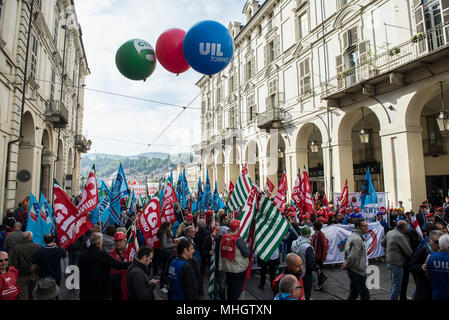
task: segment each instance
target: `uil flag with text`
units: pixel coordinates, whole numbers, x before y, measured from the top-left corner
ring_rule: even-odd
[[[54,215],[53,210],[51,206],[47,200],[42,192],[41,191],[40,202],[40,210],[42,219],[44,219],[44,229],[46,229],[45,235],[46,234],[50,233],[54,235],[56,234],[56,228],[54,222]]]
[[[121,163],[120,164],[119,169],[117,173],[117,176],[112,189],[111,194],[111,217],[115,223],[119,224],[120,222],[121,211],[121,207],[120,203],[122,198],[129,196],[129,190],[125,175]]]
[[[360,208],[363,209],[365,205],[369,204],[378,203],[377,195],[374,189],[370,174],[370,170],[368,166],[367,170],[363,183],[361,191],[360,200],[360,204],[361,202]]]
[[[200,212],[204,212],[212,208],[212,192],[209,177],[208,171],[207,169],[206,175],[206,179],[204,187],[200,209]]]
[[[27,222],[26,227],[26,231],[31,231],[33,235],[33,242],[38,244],[42,246],[46,246],[43,242],[44,233],[43,226],[41,222],[40,213],[40,204],[32,193],[30,193],[29,208]]]

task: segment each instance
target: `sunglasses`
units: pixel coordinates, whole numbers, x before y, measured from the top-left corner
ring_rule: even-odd
[[[8,262],[8,258],[6,259],[0,260],[0,262]]]

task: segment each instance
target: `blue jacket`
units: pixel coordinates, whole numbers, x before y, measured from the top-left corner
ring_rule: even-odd
[[[171,261],[168,271],[168,281],[170,290],[170,294],[171,300],[190,300],[195,299],[195,293],[191,294],[193,296],[189,298],[187,293],[192,289],[197,287],[197,279],[194,271],[192,267],[189,262],[182,258],[177,257]]]
[[[285,293],[279,292],[274,298],[273,300],[299,300],[287,293]]]
[[[428,272],[432,280],[432,293],[433,299],[438,300],[449,300],[449,253],[443,252],[441,251],[432,253],[429,259],[427,264],[428,268]]]

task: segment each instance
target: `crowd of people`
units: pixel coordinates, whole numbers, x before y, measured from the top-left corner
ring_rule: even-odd
[[[64,250],[59,247],[56,235],[48,234],[44,237],[44,248],[33,242],[33,234],[25,229],[29,199],[27,198],[14,210],[7,210],[0,229],[0,300],[46,300],[59,299],[67,266],[75,265],[79,268],[80,284],[78,298],[82,300],[152,300],[163,297],[170,300],[197,300],[208,299],[209,272],[211,261],[215,262],[213,296],[216,300],[238,300],[241,296],[251,256],[251,250],[239,234],[239,212],[229,213],[223,209],[192,214],[187,206],[183,211],[179,203],[175,204],[176,221],[162,223],[157,233],[158,246],[148,247],[136,222],[137,213],[129,213],[123,200],[121,223],[105,227],[98,224]],[[318,200],[315,215],[300,214],[293,205],[287,205],[283,213],[290,224],[289,232],[268,261],[253,257],[258,267],[259,280],[258,289],[265,290],[267,273],[273,300],[311,300],[312,290],[323,291],[328,278],[324,267],[329,247],[328,241],[321,228],[334,224],[350,224],[354,227],[351,236],[347,239],[344,250],[344,263],[340,266],[346,270],[350,287],[349,300],[357,299],[370,300],[370,294],[366,284],[368,262],[364,235],[368,233],[368,222],[362,216],[357,208],[348,207],[344,212],[339,212],[331,203],[326,206]],[[390,300],[407,299],[407,289],[411,273],[416,286],[413,300],[449,299],[449,196],[443,207],[434,208],[425,200],[417,213],[405,212],[401,202],[389,212],[378,212],[376,218],[386,231],[381,243],[385,251],[385,261],[391,277]],[[136,240],[132,231],[132,225],[136,226]],[[415,218],[423,235],[416,230]],[[281,261],[286,264],[280,269]],[[134,251],[136,242],[139,248]],[[136,208],[139,213],[143,208]]]

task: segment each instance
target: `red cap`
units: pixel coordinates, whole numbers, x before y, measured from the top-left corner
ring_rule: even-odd
[[[194,218],[192,214],[188,214],[186,218],[186,220],[193,220]]]
[[[427,218],[435,215],[434,214],[432,211],[431,213],[427,214],[426,217]]]
[[[438,207],[434,210],[437,211],[443,211],[445,210],[441,207]]]
[[[302,219],[301,217],[302,220],[306,219],[310,219],[310,215],[309,214],[308,214],[301,215]]]
[[[323,223],[327,222],[327,218],[326,220],[325,218],[320,216],[318,219],[319,222]]]
[[[296,212],[294,211],[289,211],[288,216],[291,217],[295,217],[296,216]]]
[[[293,207],[288,207],[288,211],[291,212],[296,212],[296,209]]]
[[[206,216],[211,216],[215,213],[211,210],[207,210],[209,211],[206,211]]]
[[[114,240],[116,241],[126,239],[126,237],[125,233],[121,232],[116,232],[114,236]]]
[[[355,207],[354,210],[354,212],[359,212],[360,211],[358,207]]]
[[[239,227],[240,225],[240,221],[236,219],[234,219],[229,223],[229,227],[231,231],[232,232],[236,231]]]
[[[333,216],[337,214],[333,211],[332,211],[327,215],[329,216]]]

